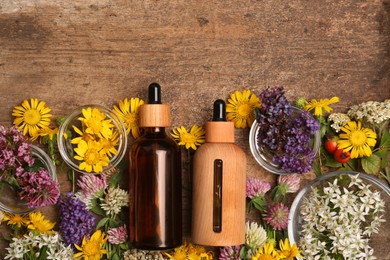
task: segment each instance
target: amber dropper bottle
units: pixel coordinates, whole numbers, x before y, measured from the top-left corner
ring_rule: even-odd
[[[161,103],[161,89],[159,84],[154,83],[149,86],[148,93],[149,98],[148,103],[140,106],[140,127],[144,130],[144,134],[133,143],[130,152],[130,238],[135,248],[150,250],[162,250],[176,247],[182,245],[182,200],[181,191],[182,187],[181,178],[181,152],[175,141],[166,134],[165,128],[170,126],[170,109],[169,105]]]

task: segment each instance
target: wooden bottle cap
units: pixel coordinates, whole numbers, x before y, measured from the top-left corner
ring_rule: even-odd
[[[205,141],[211,143],[234,143],[234,123],[229,121],[209,121],[211,122],[206,122],[205,129],[206,133],[205,137]]]
[[[139,107],[139,113],[140,119],[139,126],[142,127],[169,127],[170,125],[170,106],[167,104],[144,104]]]

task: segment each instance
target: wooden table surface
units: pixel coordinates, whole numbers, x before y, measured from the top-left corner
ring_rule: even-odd
[[[99,104],[110,108],[121,99],[135,97],[147,100],[147,86],[154,81],[160,83],[163,90],[163,102],[171,104],[172,127],[202,125],[211,119],[213,101],[219,98],[226,100],[233,91],[249,89],[257,95],[268,86],[281,85],[285,87],[287,97],[292,100],[300,96],[307,98],[328,98],[339,95],[341,101],[335,105],[335,111],[344,112],[348,106],[371,100],[382,101],[390,97],[390,0],[384,0],[319,0],[263,1],[259,0],[225,1],[146,0],[142,1],[126,0],[22,0],[18,1],[2,0],[0,6],[0,125],[12,126],[11,110],[25,99],[36,98],[45,101],[51,109],[54,118],[65,115],[78,106],[89,104]],[[267,181],[274,182],[275,176],[262,169],[251,156],[248,143],[249,129],[235,129],[236,141],[248,155],[247,176],[262,176]],[[62,192],[68,191],[70,187],[64,174],[58,173]],[[54,208],[44,209],[49,219],[57,220],[57,216]],[[306,174],[301,178],[311,178],[312,174]],[[185,205],[187,211],[191,205]],[[190,235],[187,228],[186,237]]]

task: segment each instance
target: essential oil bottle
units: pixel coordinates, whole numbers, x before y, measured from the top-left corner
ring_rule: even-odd
[[[165,129],[170,126],[170,106],[166,104],[161,104],[161,89],[159,84],[154,83],[149,86],[148,93],[149,98],[148,103],[143,105],[139,108],[140,126],[143,130],[144,134],[135,141],[130,150],[130,238],[135,248],[150,250],[159,250],[173,248],[182,245],[182,200],[181,191],[182,187],[181,176],[181,153],[179,148],[175,141],[166,134]]]
[[[234,122],[226,122],[226,103],[222,100],[214,101],[213,122],[206,122],[206,142],[196,152],[194,156],[192,206],[192,238],[194,243],[209,246],[230,246],[244,244],[245,240],[246,171],[246,158],[245,154],[240,147],[234,144]]]

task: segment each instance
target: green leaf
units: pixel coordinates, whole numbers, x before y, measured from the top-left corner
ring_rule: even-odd
[[[321,176],[322,174],[321,167],[319,163],[318,162],[314,162],[312,166],[312,168],[317,177]]]
[[[245,246],[243,246],[240,251],[240,259],[246,259],[247,254],[248,252],[248,248]]]
[[[108,222],[108,225],[110,228],[114,228],[119,226],[119,223],[115,220],[111,218],[110,218]]]
[[[386,146],[388,149],[390,145],[390,132],[388,131],[384,131],[384,132],[381,139],[380,146]]]
[[[367,173],[370,174],[378,173],[380,170],[381,162],[381,158],[378,156],[374,154],[373,154],[369,157],[363,157],[361,160],[363,170]]]
[[[253,204],[257,210],[258,209],[260,211],[262,211],[263,210],[265,205],[266,205],[266,202],[264,197],[257,197],[253,199],[252,200]]]
[[[383,169],[387,167],[388,166],[388,162],[387,157],[388,159],[389,150],[387,149],[381,149],[373,153],[376,155],[380,157],[381,161],[381,168]]]
[[[95,198],[90,200],[91,205],[91,209],[90,210],[94,213],[101,216],[105,216],[106,212],[102,209],[98,203],[98,198]]]
[[[111,219],[107,218],[102,218],[98,223],[96,227],[96,230],[100,228],[101,227],[105,226],[105,224]]]
[[[113,254],[111,260],[120,260],[121,259],[118,253],[114,253],[116,254]]]

